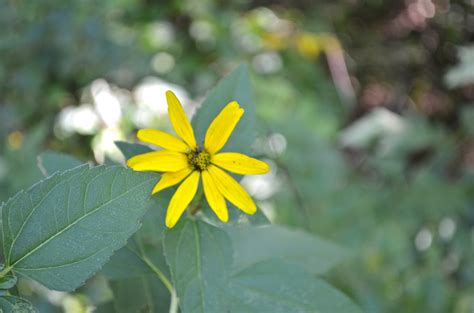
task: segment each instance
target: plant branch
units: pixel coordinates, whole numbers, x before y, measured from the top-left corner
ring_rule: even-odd
[[[201,208],[201,204],[203,196],[203,191],[204,190],[200,189],[197,196],[195,203],[194,201],[194,206],[191,208],[188,207],[188,214],[192,216],[196,214]]]

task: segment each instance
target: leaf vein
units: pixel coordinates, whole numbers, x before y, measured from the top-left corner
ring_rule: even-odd
[[[95,213],[108,204],[124,196],[152,180],[151,178],[135,186],[119,196],[118,196],[107,201],[95,208],[88,212],[84,215],[80,217],[67,226],[62,229],[58,232],[41,243],[35,248],[21,257],[11,265],[13,267],[24,259],[31,255],[40,249],[60,235],[69,229],[74,226],[85,218]],[[13,248],[13,243],[12,246]]]

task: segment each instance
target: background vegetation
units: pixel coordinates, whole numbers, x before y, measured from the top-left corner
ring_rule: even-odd
[[[417,0],[395,1],[366,0],[326,1],[143,1],[122,0],[74,1],[47,0],[39,2],[2,0],[0,6],[0,200],[5,201],[10,196],[40,179],[42,175],[37,166],[37,155],[48,148],[101,163],[122,158],[114,144],[115,140],[133,140],[135,129],[145,127],[168,128],[164,91],[172,87],[184,101],[191,115],[207,91],[224,75],[241,63],[248,63],[251,69],[260,129],[255,151],[271,162],[273,171],[265,177],[244,180],[267,216],[276,223],[302,228],[349,248],[353,256],[330,273],[329,280],[348,294],[368,312],[440,312],[471,313],[474,309],[474,49],[474,3],[469,0]],[[98,278],[72,295],[50,292],[39,286],[23,281],[18,288],[44,312],[83,312],[85,307],[107,302],[110,289]]]

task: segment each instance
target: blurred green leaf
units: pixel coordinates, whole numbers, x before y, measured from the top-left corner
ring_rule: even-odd
[[[250,153],[252,145],[255,139],[255,106],[247,69],[246,65],[241,65],[218,83],[216,87],[210,91],[202,105],[197,112],[192,121],[194,130],[198,143],[203,143],[206,131],[213,120],[226,105],[232,101],[237,101],[245,111],[240,121],[237,125],[227,143],[222,151],[233,151],[245,153]]]
[[[147,146],[141,144],[135,143],[131,143],[120,141],[116,141],[115,143],[126,159],[128,159],[136,155],[146,153],[152,151],[152,149]]]
[[[129,278],[139,277],[153,272],[151,270],[144,261],[131,246],[134,243],[129,243],[124,247],[120,249],[111,257],[110,261],[105,264],[101,272],[108,278],[112,280],[117,280]]]
[[[4,243],[3,248],[7,268],[12,268],[15,272],[33,279],[52,289],[68,291],[78,287],[107,261],[113,252],[124,245],[126,241],[139,227],[138,219],[142,217],[150,203],[149,193],[156,178],[153,174],[136,173],[121,167],[93,167],[83,166],[50,177],[33,186],[29,190],[20,192],[5,204],[2,211]]]
[[[0,289],[9,289],[15,286],[17,282],[17,277],[11,273],[8,273],[8,274],[1,278],[0,279]]]
[[[49,176],[56,172],[64,171],[78,166],[85,163],[69,155],[52,151],[47,151],[42,153],[38,157],[38,166],[42,172],[45,176]]]
[[[249,226],[239,227],[240,226],[226,228],[233,245],[234,251],[233,270],[238,271],[258,263],[267,262],[277,260],[287,263],[294,266],[300,266],[310,273],[315,274],[321,274],[327,271],[334,265],[343,260],[347,255],[341,248],[335,245],[310,234],[300,231],[292,230],[279,226],[273,225],[256,227]]]
[[[113,302],[108,302],[103,304],[102,304],[96,307],[93,312],[96,313],[117,313]]]
[[[170,298],[169,292],[155,276],[150,274],[139,277],[119,280],[111,282],[111,286],[114,293],[114,305],[116,313],[124,313],[143,312],[156,313],[169,312]]]
[[[259,313],[263,312],[282,313],[307,313],[311,312],[326,313],[361,313],[362,311],[343,294],[323,281],[316,279],[309,273],[289,264],[278,261],[273,261],[255,264],[233,275],[227,292],[232,295],[229,312]]]
[[[13,296],[0,296],[0,312],[9,313],[34,313],[38,312],[27,300],[19,297]]]

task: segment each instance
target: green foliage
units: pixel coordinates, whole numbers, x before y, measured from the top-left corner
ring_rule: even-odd
[[[244,114],[232,134],[223,151],[231,151],[245,153],[251,153],[250,148],[254,141],[255,135],[255,107],[247,70],[246,66],[242,65],[222,80],[219,83],[215,88],[211,90],[192,121],[193,128],[198,142],[203,143],[206,131],[211,122],[226,105],[232,101],[237,101],[241,107],[245,110]]]
[[[345,296],[323,281],[316,279],[309,273],[296,267],[277,261],[266,263],[257,263],[233,275],[228,292],[234,296],[230,303],[230,312],[246,312],[250,313],[267,312],[283,313],[288,312],[302,313],[307,312],[332,312],[361,313],[362,311],[356,306]]]
[[[107,261],[113,252],[125,244],[126,240],[136,231],[139,225],[138,220],[149,206],[149,191],[155,179],[154,175],[132,173],[131,171],[120,167],[94,167],[82,166],[77,168],[54,175],[38,183],[28,190],[19,193],[5,204],[2,209],[3,231],[3,251],[5,259],[5,268],[3,273],[12,270],[16,273],[34,279],[48,287],[58,290],[72,291],[81,285]]]
[[[0,117],[0,200],[5,200],[43,178],[36,164],[38,155],[46,148],[75,156],[48,151],[39,157],[43,175],[63,175],[65,171],[93,159],[107,164],[121,161],[112,142],[116,140],[133,140],[136,128],[150,127],[164,129],[169,126],[159,89],[182,89],[187,112],[192,112],[207,90],[222,76],[242,61],[247,62],[211,92],[194,116],[193,123],[200,141],[213,117],[228,101],[236,99],[247,110],[225,150],[250,151],[272,163],[272,172],[266,176],[243,180],[262,209],[250,218],[230,205],[230,224],[222,225],[203,200],[197,221],[224,230],[232,243],[232,262],[226,268],[234,295],[225,299],[230,312],[351,312],[351,308],[327,308],[321,298],[343,305],[347,299],[313,275],[324,274],[325,279],[347,293],[369,313],[392,312],[466,313],[474,310],[474,257],[472,253],[473,203],[473,128],[472,56],[469,1],[452,0],[420,6],[394,1],[276,1],[257,7],[244,1],[235,2],[182,0],[165,3],[133,0],[71,1],[50,0],[44,1],[0,1]],[[74,293],[52,294],[12,271],[0,280],[0,308],[9,313],[15,303],[24,306],[24,296],[42,312],[86,311],[97,305],[97,312],[170,312],[177,303],[171,277],[163,252],[164,214],[174,188],[152,197],[139,229],[98,272],[109,285],[97,287],[91,280]],[[88,108],[99,121],[93,133],[64,133],[58,125],[68,110]],[[297,38],[301,33],[332,35],[340,41],[343,51],[322,50],[312,59],[301,53]],[[346,64],[356,94],[355,102],[347,101],[340,86]],[[122,142],[117,144],[126,157],[151,150],[146,146]],[[115,97],[120,104],[121,121],[109,126],[110,110]],[[106,81],[106,97],[99,101],[96,81]],[[318,237],[322,236],[352,249],[349,254]],[[284,38],[274,46],[267,44],[268,34]],[[248,87],[247,70],[251,76],[255,92],[255,102]],[[391,119],[380,119],[380,112],[390,113]],[[90,123],[90,119],[79,119],[79,125]],[[271,226],[272,221],[292,228]],[[337,58],[337,51],[343,55],[346,63]],[[108,294],[103,300],[95,299],[102,293]]]
[[[167,262],[170,268],[172,278],[183,313],[212,313],[225,312],[228,300],[226,296],[228,285],[228,273],[227,268],[232,261],[232,252],[230,239],[223,230],[200,221],[186,220],[165,233],[164,250]]]
[[[245,312],[249,313],[268,312],[362,312],[350,300],[332,287],[312,275],[320,274],[336,263],[342,255],[340,248],[306,234],[287,230],[281,227],[272,226],[227,228],[227,232],[203,222],[187,219],[171,230],[166,232],[164,244],[166,257],[183,312]]]
[[[14,296],[4,296],[0,297],[0,308],[2,312],[9,313],[23,312],[34,313],[38,312],[27,300]]]
[[[17,277],[14,275],[10,273],[8,273],[8,274],[1,278],[0,279],[0,289],[3,290],[7,290],[14,287],[16,285],[17,281]]]
[[[53,151],[48,151],[41,153],[38,157],[38,166],[42,172],[45,176],[49,176],[57,172],[68,170],[83,164],[81,161],[71,156],[65,154],[57,153]]]
[[[241,227],[237,226],[225,228],[232,241],[234,251],[233,270],[239,271],[258,263],[265,264],[277,260],[286,263],[289,267],[298,266],[313,274],[321,274],[326,272],[333,266],[341,261],[348,255],[339,247],[333,244],[306,233],[299,231],[290,230],[280,226],[272,225],[257,227],[253,226]]]
[[[46,137],[46,132],[45,125],[41,125],[40,127],[33,128],[23,139],[22,145],[16,150],[7,148],[0,155],[0,172],[2,172],[3,179],[0,179],[0,199],[5,202],[9,197],[18,191],[31,185],[42,178],[42,174],[39,168],[36,166],[37,162],[37,156],[41,151],[41,146]]]
[[[115,142],[116,145],[119,149],[125,158],[126,159],[128,159],[136,155],[152,151],[149,147],[136,143],[132,143],[117,141],[119,142]]]
[[[170,298],[169,300],[168,291],[158,279],[152,275],[148,274],[140,277],[129,278],[118,281],[112,281],[111,286],[114,293],[114,312],[120,313],[139,312],[154,312],[158,313],[163,312],[169,312]]]
[[[266,218],[260,211],[254,221],[244,222],[241,215],[235,216],[231,226],[225,226],[210,218],[207,211],[194,217],[183,218],[173,229],[164,229],[165,209],[175,188],[171,188],[151,197],[150,192],[159,175],[133,172],[120,166],[106,166],[90,167],[72,156],[46,151],[39,158],[39,166],[48,177],[10,199],[2,208],[3,252],[6,264],[0,274],[2,288],[9,290],[16,284],[16,274],[32,279],[51,289],[73,291],[99,270],[107,279],[114,297],[109,304],[100,305],[100,311],[113,310],[117,312],[177,312],[178,306],[182,313],[243,312],[249,313],[265,311],[280,312],[334,312],[340,310],[351,313],[360,310],[338,291],[314,276],[324,273],[346,256],[341,248],[306,233],[289,230],[280,226],[269,226]],[[250,88],[245,67],[240,67],[226,78],[214,90],[198,115],[198,131],[205,131],[200,125],[209,124],[217,112],[210,102],[226,104],[235,95],[250,95]],[[253,102],[239,97],[247,111],[242,131],[231,139],[230,145],[239,151],[245,150],[253,140],[255,112]],[[118,142],[117,146],[126,158],[149,151],[148,146]],[[3,299],[5,310],[11,302],[8,296]],[[200,207],[199,198],[193,205]],[[144,224],[139,228],[142,216]]]

